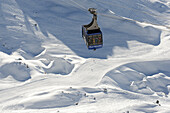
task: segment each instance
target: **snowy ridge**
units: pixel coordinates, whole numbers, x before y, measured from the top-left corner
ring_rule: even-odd
[[[58,112],[67,113],[152,113],[170,113],[170,57],[170,33],[168,27],[170,24],[170,4],[169,0],[118,0],[114,1],[110,0],[42,0],[0,0],[0,98],[0,113],[54,113]],[[104,41],[104,47],[93,52],[88,50],[81,36],[81,25],[88,24],[91,20],[91,15],[86,10],[91,7],[97,8],[98,14],[98,23],[103,33]]]

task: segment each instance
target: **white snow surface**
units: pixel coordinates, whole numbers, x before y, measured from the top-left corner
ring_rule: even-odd
[[[170,113],[170,23],[170,0],[0,0],[0,113],[55,113],[59,112],[64,113]],[[81,26],[90,23],[92,15],[86,10],[92,7],[97,8],[98,14],[98,23],[103,33],[104,43],[103,48],[94,51],[88,50],[81,36]]]

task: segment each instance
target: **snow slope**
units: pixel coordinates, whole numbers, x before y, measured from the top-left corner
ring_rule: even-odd
[[[0,113],[53,113],[59,112],[68,113],[129,113],[170,113],[170,108],[170,47],[170,4],[169,0],[79,0],[0,0],[0,98]],[[81,36],[81,25],[88,24],[91,20],[91,16],[87,9],[91,7],[97,8],[98,14],[98,23],[103,33],[104,41],[104,47],[93,52],[88,50]],[[155,103],[158,99],[159,103]]]

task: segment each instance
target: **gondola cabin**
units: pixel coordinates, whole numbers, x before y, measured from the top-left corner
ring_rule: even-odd
[[[87,25],[83,25],[82,28],[82,36],[89,50],[90,49],[95,50],[99,48],[102,48],[103,44],[102,32],[101,31],[99,27],[98,28],[97,20],[97,16],[96,9],[92,8],[89,9],[89,10],[92,15],[93,13],[93,18],[91,23]]]

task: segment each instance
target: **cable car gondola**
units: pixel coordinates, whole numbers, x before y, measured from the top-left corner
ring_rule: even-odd
[[[87,48],[91,50],[91,49],[94,50],[99,49],[97,48],[102,48],[103,44],[102,33],[99,26],[98,27],[97,20],[97,16],[96,9],[92,8],[89,8],[88,10],[92,15],[93,13],[93,18],[90,24],[86,25],[83,25],[82,28],[82,36],[87,46]]]

